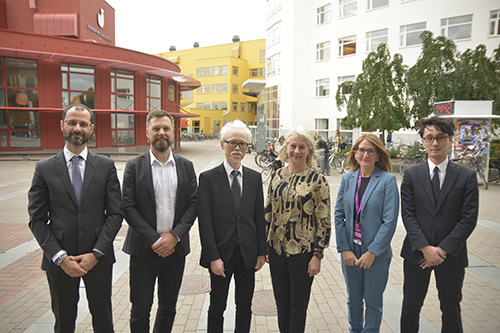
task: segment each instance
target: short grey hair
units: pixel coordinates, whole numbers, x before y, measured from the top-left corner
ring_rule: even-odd
[[[221,130],[221,140],[225,140],[227,137],[229,132],[233,130],[238,129],[243,131],[247,134],[247,138],[248,142],[252,142],[252,134],[249,128],[242,121],[237,119],[224,125],[222,129]]]

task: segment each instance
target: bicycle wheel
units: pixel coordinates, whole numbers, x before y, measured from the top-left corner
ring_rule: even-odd
[[[344,172],[343,163],[346,160],[339,157],[336,157],[334,161],[334,165],[336,170],[340,173],[342,174]]]
[[[500,171],[496,165],[490,161],[489,176],[488,178],[489,182],[499,183],[500,181]]]
[[[488,189],[488,181],[487,183],[486,178],[483,170],[481,166],[479,164],[477,167],[477,171],[484,185],[486,190]]]
[[[347,158],[344,158],[342,162],[342,173],[346,172],[350,172],[350,166],[349,162]]]
[[[262,180],[263,183],[267,182],[270,178],[274,170],[273,166],[272,164],[268,164],[261,172]]]
[[[404,176],[404,172],[406,168],[414,164],[414,161],[413,161],[409,159],[402,159],[399,165],[399,172],[401,176]]]
[[[257,152],[255,158],[254,156],[254,160],[256,164],[256,165],[262,168],[262,166],[260,164],[260,159],[263,153],[261,152]]]

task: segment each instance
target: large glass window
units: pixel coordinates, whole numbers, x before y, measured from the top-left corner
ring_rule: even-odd
[[[267,59],[267,77],[270,77],[274,75],[278,75],[280,72],[280,55],[279,53],[272,56]]]
[[[349,37],[340,38],[339,41],[339,56],[344,56],[349,55],[356,54],[356,36],[347,36]]]
[[[329,96],[329,81],[331,81],[327,78],[325,79],[316,80],[316,97],[322,97]]]
[[[386,6],[389,4],[389,0],[368,0],[367,3],[368,4],[367,9],[373,9],[381,7]]]
[[[264,68],[253,68],[249,69],[249,76],[252,77],[261,77],[265,76],[264,72]]]
[[[186,100],[192,100],[193,98],[193,91],[191,90],[189,91],[185,91],[181,93],[181,99]]]
[[[61,64],[62,86],[62,99],[63,107],[66,107],[71,104],[83,104],[92,109],[95,107],[95,70],[93,66],[88,66],[73,64],[63,63]]]
[[[388,29],[382,29],[380,30],[372,31],[366,33],[366,51],[368,52],[375,51],[380,44],[385,43],[387,44],[388,38]]]
[[[201,103],[196,103],[196,108],[203,109],[210,109],[210,102],[199,102]]]
[[[328,141],[329,135],[329,120],[327,119],[315,119],[315,131]]]
[[[316,24],[319,25],[329,23],[331,20],[331,4],[327,4],[318,8],[317,9],[317,20]]]
[[[327,42],[324,42],[316,44],[316,59],[317,61],[328,60],[330,59],[330,41],[325,41]]]
[[[227,93],[227,84],[213,84],[212,87],[212,92],[215,93]]]
[[[114,146],[127,146],[134,145],[135,141],[134,134],[135,136],[134,125],[134,115],[129,113],[111,113],[112,144]]]
[[[339,16],[340,18],[356,14],[357,10],[357,0],[339,0]]]
[[[228,66],[214,66],[213,69],[213,75],[223,75],[228,74]]]
[[[276,44],[280,41],[281,34],[280,29],[280,23],[282,22],[277,22],[267,30],[267,37],[266,39],[267,47],[269,47]]]
[[[169,82],[168,91],[168,95],[169,101],[175,102],[176,100],[176,86],[175,82],[170,80]]]
[[[489,31],[489,33],[488,31],[489,36],[500,36],[500,10],[494,10],[490,12]]]
[[[210,93],[211,89],[211,86],[209,85],[201,85],[197,90],[197,94],[206,94]]]
[[[422,42],[420,38],[420,34],[426,29],[426,22],[419,23],[411,24],[400,27],[400,46],[403,47],[408,46],[421,45]]]
[[[212,107],[213,109],[222,110],[227,110],[227,102],[214,102],[212,103]],[[208,104],[210,104],[209,102]]]
[[[127,71],[116,69],[111,69],[111,109],[118,110],[134,110],[134,72]]]
[[[441,36],[445,36],[449,39],[454,40],[466,39],[471,38],[472,28],[472,15],[466,15],[464,16],[441,19]]]
[[[269,139],[275,139],[279,137],[280,118],[279,103],[279,95],[278,86],[273,86],[265,88],[264,108],[267,118],[266,131],[267,129],[266,137]],[[251,111],[249,105],[249,111]]]
[[[338,83],[339,87],[343,82],[350,82],[352,83],[345,86],[344,87],[343,94],[351,94],[355,78],[355,76],[354,75],[350,76],[344,76],[338,77]]]
[[[197,74],[197,77],[206,76],[210,76],[211,74],[211,67],[205,67],[203,68],[197,68],[196,70]]]
[[[147,75],[147,99],[148,111],[157,110],[161,109],[161,98],[162,84],[161,77],[151,76],[153,75]]]

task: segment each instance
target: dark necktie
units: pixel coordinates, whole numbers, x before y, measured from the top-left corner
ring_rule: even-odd
[[[439,170],[439,169],[437,166],[434,169],[433,173],[433,177],[431,182],[432,184],[433,191],[436,204],[437,204],[439,198],[440,190]]]
[[[234,169],[231,173],[233,177],[231,188],[234,201],[236,210],[237,212],[239,209],[240,202],[241,196],[241,188],[240,184],[238,180],[239,171],[235,170]]]
[[[82,181],[83,183],[81,172],[80,165],[79,163],[82,158],[81,156],[77,155],[76,155],[70,160],[73,164],[72,173],[72,183],[76,199],[78,204],[80,203],[81,194],[82,188]]]

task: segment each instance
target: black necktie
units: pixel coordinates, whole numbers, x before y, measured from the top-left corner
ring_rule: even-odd
[[[431,182],[432,184],[433,191],[436,204],[437,204],[439,198],[440,190],[439,170],[439,169],[437,166],[434,169],[433,173],[433,177]]]
[[[235,170],[234,169],[231,173],[233,177],[233,179],[231,187],[232,192],[235,205],[236,211],[238,211],[240,203],[241,195],[241,189],[240,184],[238,180],[239,171]]]
[[[78,155],[75,155],[71,160],[73,164],[72,173],[72,183],[74,190],[75,196],[79,205],[80,201],[80,200],[82,188],[82,183],[83,183],[80,166],[80,160],[84,158]]]

